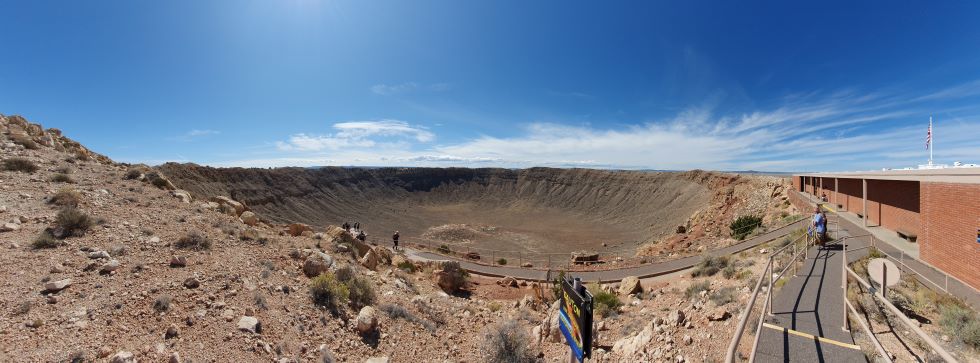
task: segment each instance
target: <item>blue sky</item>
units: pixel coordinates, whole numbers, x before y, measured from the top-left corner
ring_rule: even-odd
[[[917,165],[927,159],[924,141],[929,115],[936,117],[936,161],[980,162],[980,2],[822,2],[806,5],[777,1],[768,2],[386,1],[0,1],[0,50],[0,114],[20,114],[66,134],[118,161],[156,163],[176,161],[225,166],[346,165],[556,167],[753,170],[863,170]]]

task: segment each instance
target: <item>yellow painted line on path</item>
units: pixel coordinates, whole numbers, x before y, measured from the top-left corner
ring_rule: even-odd
[[[857,350],[861,350],[860,346],[852,344],[845,343],[830,339],[822,337],[817,337],[813,335],[782,327],[775,325],[767,323],[763,323],[763,326],[769,328],[785,332],[791,334],[806,338],[811,340],[815,339],[821,342],[831,344],[838,346]]]

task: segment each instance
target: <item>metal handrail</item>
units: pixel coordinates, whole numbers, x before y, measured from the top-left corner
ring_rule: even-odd
[[[894,314],[924,341],[947,362],[957,362],[954,358],[933,339],[912,322],[908,317],[890,302],[879,292],[870,294],[881,302]],[[847,237],[842,240],[843,245],[842,264],[843,281],[842,288],[844,289],[843,298],[845,303],[849,304],[847,297],[847,282],[848,276],[852,277],[865,287],[870,290],[872,286],[852,270],[848,266],[846,255],[847,250],[846,245]],[[847,320],[846,317],[847,312],[845,312],[845,326],[841,328],[846,329]]]
[[[874,343],[876,349],[879,353],[881,357],[885,358],[889,362],[894,362],[889,355],[884,349],[880,342],[863,319],[860,319],[860,315],[849,301],[845,297],[845,302],[847,307],[851,314],[853,314],[858,322],[859,322],[865,333],[869,336],[870,340]]]
[[[766,267],[759,279],[746,307],[743,311],[740,320],[726,354],[726,362],[734,362],[736,352],[747,323],[759,294],[763,282],[768,275],[769,281],[765,303],[763,305],[763,314],[771,314],[771,304],[773,281],[773,269],[775,261],[775,257],[785,251],[791,246],[795,247],[800,240],[806,240],[803,250],[799,252],[794,251],[793,257],[784,269],[783,272],[787,270],[789,266],[794,265],[797,258],[801,255],[805,254],[809,246],[808,234],[805,233],[790,243],[774,251],[768,258]],[[753,359],[757,348],[761,329],[765,318],[761,317],[756,330],[756,335],[751,353]],[[804,219],[793,223],[806,221]]]

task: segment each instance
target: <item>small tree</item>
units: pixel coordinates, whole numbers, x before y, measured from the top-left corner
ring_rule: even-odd
[[[762,224],[762,218],[755,216],[747,215],[745,216],[740,216],[730,224],[731,234],[732,237],[738,240],[742,240],[750,234]]]

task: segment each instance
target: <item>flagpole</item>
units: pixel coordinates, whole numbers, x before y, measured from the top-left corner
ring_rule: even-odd
[[[933,127],[932,117],[930,115],[930,124],[929,126],[930,134],[929,153],[930,151],[929,161],[929,165],[933,165],[933,157],[934,139],[935,139]]]

